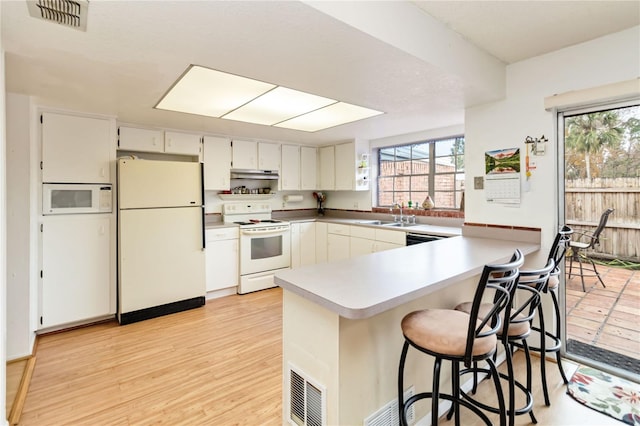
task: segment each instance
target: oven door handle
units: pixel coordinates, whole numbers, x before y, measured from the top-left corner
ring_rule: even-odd
[[[248,229],[242,230],[242,234],[247,235],[255,235],[276,234],[281,234],[288,230],[288,228],[283,228],[280,227],[273,229],[266,228],[268,229]]]

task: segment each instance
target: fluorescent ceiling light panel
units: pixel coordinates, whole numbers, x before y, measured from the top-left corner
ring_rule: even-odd
[[[219,117],[249,102],[264,93],[276,87],[275,85],[226,73],[221,72],[198,66],[191,66],[156,106],[155,108],[215,117]]]
[[[367,118],[382,114],[382,112],[342,102],[339,102],[326,107],[275,125],[277,127],[313,132]]]
[[[240,121],[283,128],[312,132],[382,114],[382,112],[295,90],[195,65],[191,65],[154,108],[160,109]]]
[[[267,125],[272,125],[315,110],[337,102],[336,100],[330,99],[283,87],[277,87],[243,106],[223,116],[222,118],[248,122]]]

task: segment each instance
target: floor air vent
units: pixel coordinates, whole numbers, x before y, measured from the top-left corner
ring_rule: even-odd
[[[394,399],[364,420],[364,426],[395,426],[399,424],[398,401]],[[415,415],[414,406],[411,406],[407,413],[407,423],[412,425],[415,421]],[[412,386],[404,392],[404,400],[414,395],[414,387]]]
[[[300,370],[296,370],[290,366],[289,368],[290,386],[290,422],[299,426],[325,426],[325,392],[324,388],[310,381]]]
[[[27,0],[28,9],[31,16],[37,18],[53,22],[73,28],[86,31],[87,18],[88,0]]]

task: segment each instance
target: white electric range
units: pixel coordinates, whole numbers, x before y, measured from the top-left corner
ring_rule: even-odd
[[[290,224],[285,221],[271,219],[271,207],[269,203],[259,202],[237,202],[223,204],[223,222],[228,223],[234,223],[240,226],[240,276],[238,293],[242,294],[274,287],[273,277],[278,270],[290,269]]]

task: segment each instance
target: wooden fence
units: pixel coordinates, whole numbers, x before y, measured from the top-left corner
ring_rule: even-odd
[[[640,178],[596,178],[569,180],[565,181],[565,215],[566,223],[576,231],[593,232],[597,226],[601,215],[607,208],[613,208],[614,212],[609,217],[608,223],[601,235],[600,246],[596,247],[595,254],[604,258],[615,258],[640,262]]]

